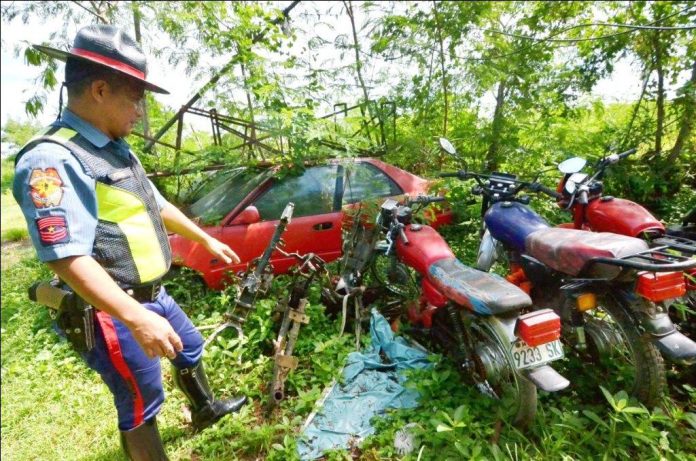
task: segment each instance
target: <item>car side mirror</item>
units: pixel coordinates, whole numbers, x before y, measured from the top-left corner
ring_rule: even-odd
[[[260,222],[261,218],[257,208],[252,205],[246,208],[241,212],[231,221],[230,225],[241,225],[252,224]]]

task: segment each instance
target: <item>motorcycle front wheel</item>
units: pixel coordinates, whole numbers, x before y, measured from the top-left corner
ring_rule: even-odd
[[[586,342],[586,349],[578,348],[578,339],[572,328],[564,328],[564,336],[586,365],[583,369],[592,373],[590,378],[595,385],[600,384],[613,393],[624,390],[650,408],[660,404],[666,385],[664,362],[661,355],[655,345],[639,331],[639,324],[632,311],[629,299],[619,292],[602,294],[597,296],[597,307],[583,314]]]
[[[375,252],[370,263],[370,274],[374,281],[383,287],[390,293],[405,300],[418,298],[419,288],[416,279],[416,274],[414,270],[408,266],[402,263],[393,255],[387,255],[382,252]]]

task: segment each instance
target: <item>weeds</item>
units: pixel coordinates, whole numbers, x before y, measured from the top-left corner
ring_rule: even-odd
[[[15,229],[10,229],[6,231],[2,232],[2,235],[1,239],[3,242],[8,241],[13,242],[25,239],[29,236],[28,232],[26,228],[13,228]]]
[[[680,393],[680,402],[667,399],[663,408],[650,411],[633,401],[622,391],[612,394],[601,388],[596,400],[579,400],[572,390],[555,394],[541,393],[537,423],[524,435],[497,417],[496,404],[466,384],[451,361],[433,353],[433,369],[409,371],[408,386],[420,391],[420,408],[388,412],[373,421],[377,433],[349,451],[335,450],[325,456],[325,460],[395,460],[612,459],[696,459],[696,386],[683,382],[672,387],[672,394]],[[237,415],[223,419],[215,426],[195,435],[182,415],[185,398],[173,388],[167,365],[163,364],[167,397],[158,422],[171,460],[296,460],[296,437],[325,387],[338,377],[346,357],[353,347],[352,336],[337,337],[338,320],[326,316],[316,288],[311,291],[309,311],[311,322],[301,332],[295,351],[301,363],[286,382],[287,397],[276,409],[269,406],[268,386],[272,371],[271,342],[275,335],[272,312],[287,283],[279,276],[267,297],[259,301],[245,328],[246,338],[241,341],[231,329],[218,336],[205,351],[211,385],[221,397],[243,393],[253,400]],[[121,460],[114,410],[108,390],[63,340],[53,333],[47,310],[26,300],[26,288],[32,281],[50,276],[46,268],[34,258],[28,258],[2,272],[2,438],[3,460],[59,459]],[[207,291],[191,271],[183,271],[170,278],[165,285],[197,325],[218,324],[236,294],[231,287],[221,293]],[[411,453],[403,453],[394,438],[404,437],[406,427],[413,446]]]

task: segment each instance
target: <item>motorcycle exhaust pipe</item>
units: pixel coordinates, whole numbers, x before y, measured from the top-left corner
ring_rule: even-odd
[[[664,313],[651,317],[645,317],[641,323],[650,335],[652,340],[663,356],[676,363],[682,365],[692,365],[696,363],[696,342],[684,335],[676,329],[668,315]]]

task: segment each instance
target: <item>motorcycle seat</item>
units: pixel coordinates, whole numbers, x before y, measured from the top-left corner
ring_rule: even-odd
[[[530,306],[532,303],[530,297],[518,287],[508,282],[498,275],[488,273],[466,266],[455,258],[446,258],[433,263],[428,270],[428,279],[443,294],[449,299],[458,304],[468,308],[481,315],[496,315]]]
[[[544,264],[557,271],[574,276],[582,276],[612,279],[622,271],[619,267],[606,264],[592,264],[586,274],[580,274],[585,266],[591,259],[599,257],[612,258],[622,258],[648,249],[647,243],[641,239],[617,234],[602,232],[593,232],[581,230],[562,228],[548,228],[535,231],[526,237],[525,246],[527,254],[535,258]]]

